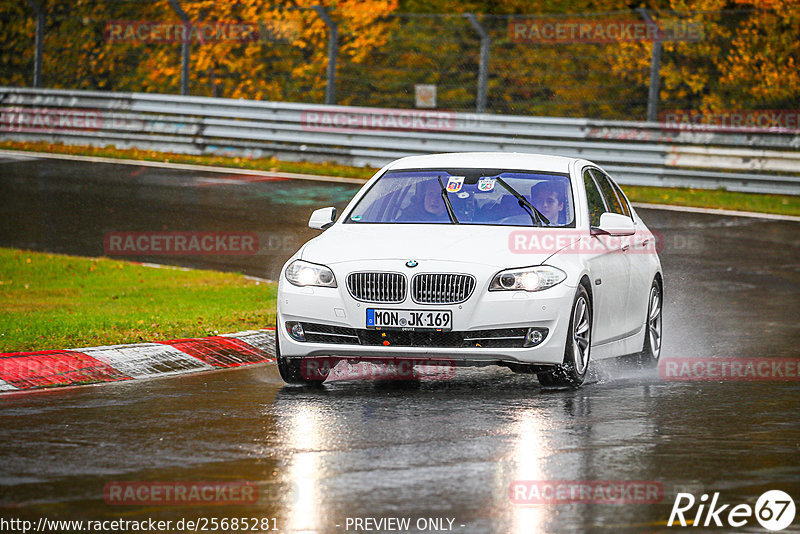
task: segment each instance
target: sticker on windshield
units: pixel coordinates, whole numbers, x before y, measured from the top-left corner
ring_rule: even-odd
[[[484,192],[492,191],[495,185],[495,178],[489,177],[483,177],[478,180],[477,185],[477,190]]]
[[[457,194],[457,196],[460,199],[464,199],[469,198],[470,194],[468,192],[464,191],[461,192]]]
[[[362,219],[362,215],[353,215],[352,217],[351,215],[351,220],[356,221],[360,221]]]
[[[447,188],[446,186],[447,191],[451,193],[455,193],[461,190],[465,177],[463,176],[451,176],[448,181]]]

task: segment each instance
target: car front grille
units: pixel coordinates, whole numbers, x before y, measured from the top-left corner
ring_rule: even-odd
[[[466,331],[408,331],[357,329],[310,323],[301,323],[308,342],[344,344],[350,345],[377,346],[426,347],[435,348],[522,348],[524,344],[527,328],[493,329]]]
[[[355,299],[366,302],[383,303],[397,303],[401,302],[405,299],[406,291],[406,277],[399,273],[383,272],[359,272],[349,274],[347,280],[347,284],[349,292]]]
[[[431,273],[429,274],[419,274],[413,277],[411,294],[414,302],[424,304],[456,304],[466,301],[471,295],[476,285],[475,279],[472,275],[459,274]]]

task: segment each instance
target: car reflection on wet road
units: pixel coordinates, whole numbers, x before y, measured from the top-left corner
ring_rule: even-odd
[[[612,529],[639,527],[651,531],[666,521],[676,491],[720,491],[731,501],[744,502],[771,488],[798,493],[797,391],[794,384],[729,383],[719,384],[664,383],[656,373],[604,366],[592,382],[579,391],[544,392],[529,377],[494,368],[461,370],[450,380],[418,383],[338,383],[321,390],[283,387],[274,366],[205,375],[4,398],[2,412],[2,515],[69,518],[251,516],[276,518],[281,531],[340,532],[347,517],[450,517],[465,532],[564,532],[593,527]],[[103,501],[103,490],[109,483],[121,481],[250,481],[258,486],[258,501],[253,505],[203,506],[119,506]],[[513,503],[508,490],[514,481],[651,481],[663,489],[659,503],[522,505]]]

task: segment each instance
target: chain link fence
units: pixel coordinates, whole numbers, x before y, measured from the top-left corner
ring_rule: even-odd
[[[632,120],[656,120],[672,110],[794,110],[800,97],[800,84],[790,79],[781,91],[763,90],[759,72],[736,74],[738,53],[759,43],[747,32],[767,26],[775,43],[793,42],[792,25],[774,14],[745,10],[686,13],[635,10],[604,13],[544,15],[405,14],[370,8],[369,2],[361,9],[264,6],[255,2],[221,3],[202,1],[159,0],[149,3],[121,0],[70,1],[62,0],[4,0],[0,2],[1,42],[0,79],[1,85],[131,92],[152,92],[296,102],[395,108],[434,107],[438,109],[504,114]]]

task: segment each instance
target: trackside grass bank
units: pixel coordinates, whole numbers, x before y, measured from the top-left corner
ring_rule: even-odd
[[[268,158],[234,158],[222,156],[199,156],[127,149],[122,150],[111,147],[92,147],[57,144],[7,141],[1,141],[0,149],[55,153],[125,159],[206,165],[279,172],[288,172],[367,179],[373,175],[376,168],[352,167],[330,163],[289,162]],[[758,194],[727,191],[684,188],[625,186],[624,190],[632,202],[637,202],[767,213],[800,216],[800,196]]]
[[[277,284],[249,279],[243,275],[210,271],[162,268],[115,260],[85,258],[0,248],[0,352],[60,349],[196,337],[274,326]]]

